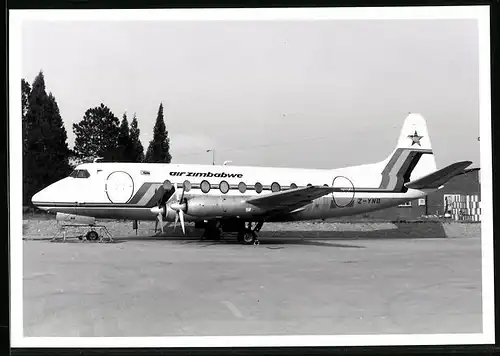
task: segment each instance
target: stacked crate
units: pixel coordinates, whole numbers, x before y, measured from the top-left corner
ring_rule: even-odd
[[[459,221],[470,221],[477,222],[481,221],[480,217],[481,211],[481,203],[478,195],[460,195],[455,197],[450,197],[451,210],[451,214],[453,219]]]

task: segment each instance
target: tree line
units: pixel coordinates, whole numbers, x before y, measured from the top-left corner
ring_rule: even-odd
[[[21,79],[22,93],[23,167],[23,205],[31,205],[31,197],[38,191],[60,179],[69,175],[73,168],[72,161],[80,163],[98,158],[104,162],[131,162],[170,163],[172,158],[170,152],[170,140],[165,126],[162,103],[160,103],[156,120],[153,130],[153,138],[150,142],[145,154],[142,144],[139,138],[140,134],[138,119],[134,112],[130,125],[127,113],[123,114],[121,122],[115,115],[110,108],[102,103],[95,107],[86,110],[81,121],[73,124],[73,131],[75,135],[75,142],[72,150],[68,147],[66,131],[55,96],[50,91],[47,95],[43,71],[40,71],[31,85],[25,79]]]

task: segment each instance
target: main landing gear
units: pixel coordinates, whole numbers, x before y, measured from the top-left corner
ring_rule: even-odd
[[[201,238],[203,240],[207,239],[208,240],[212,240],[219,241],[221,240],[222,230],[221,225],[219,221],[215,222],[217,223],[208,223],[205,225],[205,229]]]
[[[257,233],[255,231],[249,230],[248,229],[243,232],[239,232],[238,235],[238,241],[243,243],[246,245],[252,245],[250,244],[259,245],[260,243]]]
[[[214,222],[208,222],[204,225],[205,229],[202,236],[202,240],[212,240],[221,241],[223,233],[228,232],[237,232],[237,241],[247,245],[259,245],[260,243],[259,238],[257,233],[259,232],[263,225],[263,222],[257,222],[252,229],[252,224],[253,223],[249,222],[246,227],[244,222],[220,221]]]
[[[259,232],[263,225],[263,222],[258,222],[254,228],[252,230],[252,224],[253,223],[249,222],[247,227],[243,230],[239,232],[238,233],[238,242],[242,242],[246,245],[259,245],[260,243],[259,238],[257,233]]]

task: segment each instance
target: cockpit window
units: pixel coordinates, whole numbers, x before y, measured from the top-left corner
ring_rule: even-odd
[[[90,173],[86,170],[80,170],[78,174],[78,178],[86,178],[90,177]]]
[[[86,170],[74,170],[69,176],[69,177],[78,178],[88,178],[90,177],[90,173]]]

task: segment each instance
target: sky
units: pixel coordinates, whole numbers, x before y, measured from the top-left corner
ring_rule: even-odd
[[[145,151],[151,137],[160,101],[164,106],[165,123],[171,140],[172,163],[212,164],[212,153],[207,149],[215,149],[216,164],[230,159],[233,165],[321,168],[333,168],[382,161],[394,150],[407,112],[418,112],[426,118],[438,168],[460,160],[470,160],[479,167],[479,85],[477,20],[445,20],[199,21],[81,21],[73,22],[51,21],[31,21],[23,23],[22,42],[22,77],[32,83],[38,72],[43,69],[47,90],[55,95],[68,135],[69,146],[73,148],[74,136],[71,124],[81,121],[87,109],[105,103],[120,120],[125,111],[129,118],[136,112]]]

